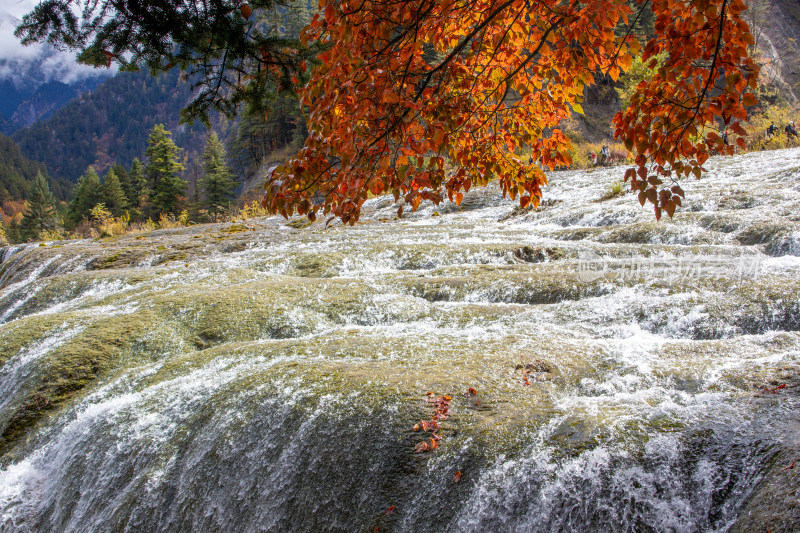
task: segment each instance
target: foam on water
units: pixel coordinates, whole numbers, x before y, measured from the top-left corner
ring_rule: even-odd
[[[16,280],[1,295],[0,332],[8,337],[64,316],[64,327],[45,330],[5,360],[0,375],[1,419],[10,419],[35,385],[35,366],[72,339],[89,337],[100,317],[136,338],[120,339],[96,376],[68,395],[22,439],[10,443],[0,477],[0,531],[342,530],[447,531],[727,531],[774,464],[794,448],[782,438],[797,406],[795,377],[800,366],[796,241],[800,230],[794,211],[800,195],[800,149],[710,159],[706,178],[686,183],[686,209],[659,223],[631,195],[599,201],[624,168],[552,173],[540,211],[518,211],[493,188],[471,190],[460,207],[427,205],[397,222],[386,198],[367,200],[363,225],[300,228],[270,218],[250,243],[220,230],[183,259],[165,262],[174,250],[189,250],[195,234],[158,234],[159,243],[123,269],[113,267],[89,240],[51,249],[19,246],[3,251],[4,279]],[[433,415],[428,393],[452,395],[451,417],[442,424],[440,448],[431,454],[412,453],[421,436],[410,428]],[[104,271],[87,270],[98,257]],[[125,239],[105,246],[124,249]]]

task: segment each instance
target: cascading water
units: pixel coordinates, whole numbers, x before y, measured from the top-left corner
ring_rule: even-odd
[[[657,222],[629,196],[599,201],[621,169],[555,173],[541,209],[522,212],[492,189],[471,192],[461,205],[428,206],[398,221],[388,199],[369,200],[363,224],[344,227],[269,219],[152,232],[145,236],[6,248],[0,270],[0,531],[710,531],[800,531],[795,460],[799,459],[800,277],[800,149],[710,160],[708,178],[687,184],[687,203],[674,219]],[[427,398],[452,396],[437,450],[414,454],[415,447],[432,434],[411,429],[436,409]]]

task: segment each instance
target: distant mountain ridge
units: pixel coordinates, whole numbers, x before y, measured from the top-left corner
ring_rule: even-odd
[[[182,79],[177,69],[156,77],[151,76],[148,72],[120,73],[99,85],[91,92],[74,99],[45,118],[14,133],[13,137],[27,157],[45,164],[52,175],[73,182],[91,165],[100,173],[116,162],[128,167],[133,159],[143,157],[149,134],[155,124],[164,124],[173,134],[173,140],[189,154],[197,154],[202,151],[207,131],[202,124],[179,124],[180,111],[190,100],[192,92],[190,83]],[[221,121],[220,129],[226,129]]]
[[[43,45],[27,47],[5,41],[11,39],[14,30],[21,21],[3,9],[0,9],[0,36],[2,36],[3,54],[0,61],[0,133],[10,134],[20,128],[31,125],[38,120],[45,117],[77,96],[88,93],[115,72],[108,70],[100,70],[77,64],[73,58],[73,54],[61,52]]]

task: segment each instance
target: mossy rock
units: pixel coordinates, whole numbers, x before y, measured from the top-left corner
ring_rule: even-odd
[[[682,226],[663,218],[660,222],[652,220],[638,223],[617,226],[609,231],[604,231],[598,238],[599,242],[612,243],[641,244],[669,243],[682,244],[705,244],[714,242],[714,237],[706,233],[690,237]]]
[[[718,214],[707,214],[699,218],[699,225],[709,230],[724,233],[731,233],[737,231],[741,226],[742,222],[740,217],[730,215]]]
[[[719,209],[728,210],[748,209],[756,206],[758,203],[756,199],[752,194],[745,191],[733,191],[721,197],[717,203]]]
[[[737,240],[744,245],[753,245],[769,243],[787,234],[791,233],[797,226],[780,219],[765,221],[759,221],[745,228],[736,235]]]
[[[467,299],[477,299],[493,303],[498,302],[522,304],[551,304],[563,301],[603,295],[612,289],[604,280],[583,280],[577,271],[563,270],[514,271],[485,265],[477,269],[473,275],[453,277],[429,277],[412,279],[407,281],[408,288],[412,294],[433,302],[444,301],[463,301]]]
[[[513,257],[520,261],[530,263],[536,263],[561,259],[563,259],[566,255],[562,249],[553,247],[537,248],[528,246],[524,246],[512,251]]]
[[[303,229],[311,226],[313,222],[306,217],[301,217],[303,218],[298,218],[286,223],[287,226],[296,229]]]
[[[292,257],[291,266],[288,272],[299,277],[310,278],[329,278],[337,276],[345,258],[344,254],[340,253],[303,253]]]
[[[161,341],[151,333],[164,327],[155,314],[144,311],[131,314],[97,319],[80,332],[32,362],[29,373],[8,403],[4,411],[6,415],[0,423],[0,463],[7,462],[13,449],[21,439],[28,438],[40,421],[50,414],[69,404],[74,399],[85,395],[84,389],[91,387],[112,370],[138,364],[170,349],[169,343]],[[64,328],[64,324],[72,322],[75,327],[82,327],[79,317],[61,315],[55,318],[59,324],[49,324],[37,317],[22,319],[12,332],[11,339],[36,339],[44,326]],[[22,349],[23,345],[18,342],[5,349],[4,360],[9,363],[9,352],[15,348]]]

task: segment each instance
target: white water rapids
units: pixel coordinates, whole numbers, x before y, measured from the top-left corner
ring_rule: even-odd
[[[625,169],[553,173],[540,210],[520,212],[494,189],[472,190],[461,205],[426,206],[398,221],[387,198],[368,201],[363,222],[351,227],[271,218],[155,232],[118,238],[9,247],[2,254],[0,276],[0,531],[637,531],[800,531],[796,460],[800,460],[799,377],[800,344],[800,148],[711,159],[704,179],[684,182],[686,201],[673,220],[658,221],[630,195],[601,200]],[[414,454],[415,445],[431,435],[411,428],[434,415],[427,393],[453,397],[437,450]]]

